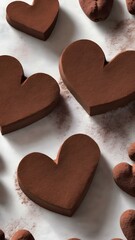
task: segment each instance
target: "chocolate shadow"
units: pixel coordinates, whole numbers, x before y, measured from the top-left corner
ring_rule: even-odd
[[[75,23],[73,19],[72,20],[72,15],[69,15],[64,9],[60,8],[60,10],[57,22],[55,27],[49,39],[44,43],[46,53],[48,54],[48,52],[54,55],[55,54],[59,57],[64,49],[73,41],[75,34],[75,33],[77,30],[77,26],[75,26]]]
[[[117,0],[118,1],[114,1],[113,7],[110,15],[105,21],[101,21],[97,23],[95,23],[95,27],[97,27],[99,31],[106,33],[109,31],[112,26],[112,25],[116,25],[123,20],[124,20],[124,7],[122,3],[123,2],[121,2]]]
[[[11,202],[8,191],[6,189],[2,182],[0,182],[0,206],[4,207],[8,207],[9,206],[9,202]]]
[[[114,133],[115,134],[120,138],[123,139],[127,139],[127,142],[130,135],[129,128],[129,123],[131,131],[133,127],[134,130],[135,124],[135,101],[133,102],[128,104],[127,106],[119,108],[115,110],[108,112],[107,113],[95,116],[92,117],[96,123],[97,124],[99,125],[102,130],[102,131],[106,133],[106,138],[110,136],[109,135]]]
[[[2,174],[6,169],[5,163],[2,156],[0,154],[0,173]]]
[[[14,148],[18,151],[23,151],[25,148],[30,151],[29,147],[34,147],[33,144],[35,144],[44,140],[50,139],[50,137],[54,139],[58,136],[61,135],[66,134],[70,129],[71,124],[72,126],[72,118],[68,104],[62,96],[61,96],[60,100],[57,106],[53,111],[53,112],[41,120],[38,121],[24,128],[11,133],[3,136],[3,137],[7,139]]]

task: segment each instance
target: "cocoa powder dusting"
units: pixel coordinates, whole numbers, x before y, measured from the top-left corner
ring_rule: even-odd
[[[21,218],[17,220],[15,220],[11,219],[10,223],[6,225],[8,226],[5,227],[5,235],[7,240],[10,239],[11,239],[11,238],[15,232],[21,229],[28,229],[33,235],[33,231],[34,232],[36,227],[36,223],[32,221],[32,220],[27,222],[26,218]]]
[[[19,197],[21,204],[26,204],[30,206],[34,205],[33,204],[31,200],[23,193],[19,186],[17,178],[17,174],[16,173],[14,178],[15,184],[15,189]]]
[[[62,95],[59,102],[59,103],[56,109],[51,113],[49,117],[51,120],[52,121],[53,119],[53,124],[56,125],[56,129],[66,132],[69,130],[70,126],[70,109],[68,103]]]
[[[72,98],[71,97],[71,95],[69,91],[61,79],[60,78],[59,84],[61,91],[61,95],[66,99]]]
[[[100,115],[92,117],[92,119],[90,116],[90,121],[89,123],[86,127],[86,133],[88,133],[101,145],[105,143],[105,147],[106,146],[108,150],[109,148],[113,154],[113,152],[114,148],[118,154],[118,151],[122,152],[123,151],[125,152],[127,157],[127,144],[130,140],[130,135],[132,132],[135,126],[135,102],[133,102],[122,108]],[[120,143],[120,145],[117,144]]]
[[[113,57],[117,54],[124,51],[129,50],[134,50],[135,48],[135,33],[134,29],[135,21],[134,19],[125,19],[127,20],[118,21],[114,21],[110,23],[110,27],[106,36],[106,40],[107,46],[109,52],[109,56],[112,58]]]

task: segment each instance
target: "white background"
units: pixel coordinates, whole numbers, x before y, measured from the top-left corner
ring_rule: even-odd
[[[118,236],[125,239],[119,225],[119,219],[121,214],[126,210],[131,208],[135,209],[135,200],[120,190],[113,181],[112,176],[112,168],[117,164],[123,161],[130,162],[127,153],[127,147],[131,141],[135,141],[134,129],[135,127],[135,103],[130,104],[126,107],[106,114],[94,117],[89,117],[88,115],[71,95],[66,88],[61,82],[58,67],[59,56],[65,47],[75,40],[87,38],[95,41],[102,47],[105,52],[107,60],[111,60],[116,54],[124,50],[135,48],[135,19],[127,12],[125,0],[115,1],[111,16],[104,22],[96,24],[90,21],[84,14],[81,9],[77,0],[60,0],[60,12],[57,24],[50,38],[45,42],[33,38],[12,28],[6,21],[5,17],[6,7],[11,0],[0,0],[0,55],[11,55],[17,58],[23,64],[25,75],[29,76],[37,72],[44,72],[53,76],[60,84],[63,99],[57,108],[47,117],[23,129],[4,136],[0,136],[0,226],[5,231],[7,239],[18,229],[25,228],[31,231],[37,240],[66,240],[72,237],[77,237],[83,240],[108,240]],[[37,151],[48,155],[54,159],[60,146],[66,138],[75,133],[86,133],[95,139],[100,147],[102,154],[100,163],[92,185],[85,199],[82,203],[80,207],[72,218],[66,217],[53,213],[41,208],[27,199],[18,188],[16,181],[16,169],[21,159],[30,152]],[[33,1],[27,0],[28,4]]]

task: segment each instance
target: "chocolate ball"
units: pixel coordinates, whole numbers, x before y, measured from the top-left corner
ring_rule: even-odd
[[[12,240],[34,240],[34,238],[30,232],[26,230],[20,230],[16,232],[11,239]]]
[[[4,232],[0,229],[0,240],[5,240],[5,236]]]
[[[135,143],[133,143],[129,146],[128,151],[129,158],[133,161],[135,161]]]

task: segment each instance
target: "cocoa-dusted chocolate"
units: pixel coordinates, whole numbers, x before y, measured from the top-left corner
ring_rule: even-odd
[[[38,38],[42,40],[46,40],[50,35],[54,28],[57,20],[59,9],[59,4],[58,0],[33,0],[33,4],[31,5],[28,4],[24,2],[15,1],[9,4],[7,8],[7,13],[6,17],[9,24],[15,28],[32,36]]]
[[[99,161],[100,155],[100,151],[98,146],[89,136],[81,134],[77,134],[70,137],[64,142],[60,149],[55,162],[47,156],[40,153],[34,153],[30,154],[23,158],[19,165],[17,173],[19,185],[23,192],[33,201],[39,205],[47,209],[58,213],[63,215],[72,216],[75,211],[79,206],[81,202],[85,196],[88,190],[93,178]]]
[[[105,20],[106,19],[107,19],[110,14],[110,13],[112,9],[113,4],[113,0],[79,0],[80,4],[81,7],[84,12],[91,20],[96,22]]]
[[[134,15],[135,15],[135,0],[126,0],[127,6],[129,13],[130,13]]]
[[[109,63],[106,62],[105,56],[103,52],[99,46],[95,43],[91,41],[87,40],[80,40],[73,43],[64,50],[61,56],[60,61],[59,67],[61,76],[63,81],[67,87],[78,101],[90,115],[94,115],[104,113],[111,110],[121,107],[125,105],[131,101],[135,100],[135,80],[134,82],[135,74],[134,67],[135,57],[135,51],[127,51],[122,53],[118,55]]]
[[[135,164],[132,166],[127,163],[124,162],[119,164],[113,169],[113,176],[114,180],[119,187],[124,191],[134,197],[135,197],[135,176],[134,178],[135,174]]]
[[[22,229],[23,230],[18,230],[11,238],[11,240],[35,240],[31,233],[29,231]]]
[[[2,135],[13,131],[28,125],[44,117],[50,113],[54,108],[56,106],[60,96],[60,90],[58,85],[56,81],[50,76],[46,74],[40,73],[35,74],[26,79],[24,75],[22,67],[18,60],[10,56],[0,56],[0,123]]]
[[[128,210],[123,213],[120,219],[120,223],[122,230],[124,234],[127,239],[128,240],[135,240],[135,210],[131,210],[133,209],[129,210]]]
[[[129,146],[128,151],[129,158],[133,161],[135,161],[135,143],[133,143]]]

